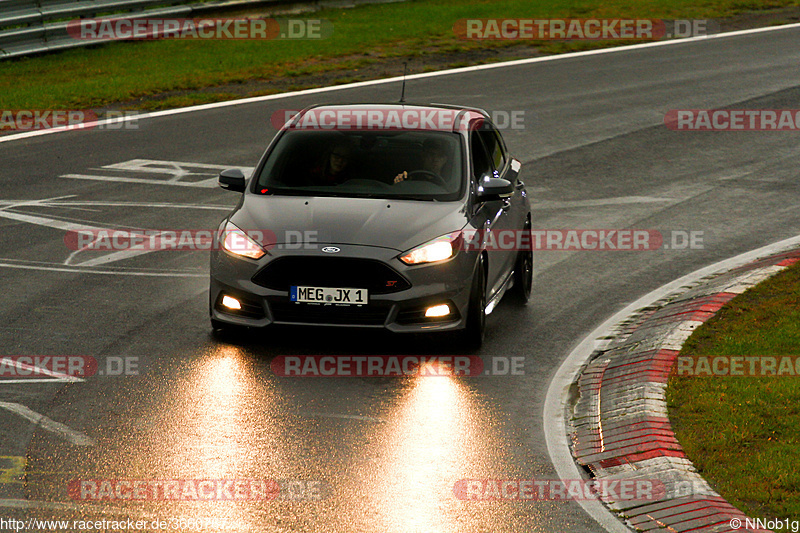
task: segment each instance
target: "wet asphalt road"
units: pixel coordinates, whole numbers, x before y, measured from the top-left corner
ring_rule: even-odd
[[[490,317],[486,343],[478,353],[486,363],[522,356],[524,374],[463,378],[281,378],[271,372],[270,363],[280,355],[461,354],[447,339],[403,338],[355,330],[334,331],[285,328],[232,337],[212,335],[207,316],[207,251],[163,251],[132,256],[72,251],[64,237],[70,228],[213,229],[238,197],[215,187],[214,176],[222,166],[253,167],[274,132],[269,123],[273,112],[322,102],[397,100],[398,84],[362,87],[143,120],[137,130],[73,132],[0,143],[0,276],[0,356],[91,356],[107,374],[120,361],[136,362],[139,375],[91,377],[81,382],[5,374],[0,382],[0,517],[75,519],[130,518],[148,521],[149,530],[188,531],[199,522],[214,531],[448,532],[595,531],[602,529],[573,502],[478,502],[455,499],[453,485],[460,479],[555,478],[542,436],[542,408],[548,381],[570,349],[607,316],[654,288],[704,265],[800,233],[797,133],[790,132],[673,132],[664,127],[663,116],[669,109],[734,108],[800,109],[799,30],[790,30],[579,57],[413,80],[406,86],[408,100],[459,103],[503,112],[524,111],[524,128],[504,132],[512,153],[524,163],[523,176],[533,199],[535,228],[630,228],[659,230],[668,240],[687,231],[702,236],[702,248],[641,251],[537,252],[533,302],[524,308],[504,300]],[[104,502],[82,499],[69,489],[75,480],[137,480],[278,480],[284,488],[278,501]]]

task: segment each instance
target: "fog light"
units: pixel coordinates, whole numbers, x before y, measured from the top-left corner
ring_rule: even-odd
[[[442,304],[433,306],[426,309],[425,313],[425,317],[431,318],[432,317],[441,317],[449,315],[451,312],[450,308],[448,304]]]
[[[241,310],[242,307],[240,301],[230,296],[225,295],[222,299],[222,305],[227,308],[233,310]]]

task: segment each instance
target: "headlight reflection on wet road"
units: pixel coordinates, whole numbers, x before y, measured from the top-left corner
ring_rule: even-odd
[[[452,377],[417,378],[403,396],[398,398],[389,423],[375,427],[375,439],[380,445],[377,461],[371,465],[370,477],[361,480],[370,485],[361,489],[370,495],[369,504],[375,512],[369,525],[376,531],[404,533],[438,533],[464,531],[465,512],[463,503],[454,498],[453,487],[455,481],[485,468],[495,455],[489,453],[493,432],[486,425],[486,413],[473,397],[474,392],[463,383]],[[351,498],[354,503],[360,500]]]
[[[284,454],[280,453],[280,427],[273,418],[276,409],[274,388],[256,375],[253,361],[235,347],[222,345],[202,360],[180,382],[173,416],[166,419],[159,440],[164,443],[163,455],[169,475],[187,480],[216,480],[214,497],[206,501],[184,504],[164,509],[164,514],[172,516],[182,511],[187,522],[195,521],[216,526],[210,530],[251,530],[258,527],[259,520],[251,511],[261,510],[272,503],[255,501],[262,493],[249,494],[252,482],[265,484],[267,495],[274,477],[270,474],[281,467],[276,464]],[[245,487],[243,498],[236,494],[236,482]],[[224,501],[231,493],[237,501]]]
[[[211,524],[203,531],[296,531],[416,533],[476,533],[482,531],[514,531],[529,524],[537,510],[498,502],[461,501],[453,493],[454,484],[462,479],[525,475],[514,470],[503,414],[488,399],[478,382],[451,376],[379,379],[369,378],[280,378],[269,372],[269,362],[232,345],[218,345],[189,362],[173,360],[131,388],[107,389],[109,402],[122,409],[114,424],[109,424],[103,413],[98,413],[98,447],[81,456],[79,473],[69,479],[172,480],[194,483],[198,497],[171,497],[149,498],[144,501],[97,500],[83,502],[164,518]],[[273,501],[275,485],[260,488],[268,497],[216,497],[201,497],[211,495],[209,480],[218,482],[227,480],[281,482],[281,495]],[[55,461],[63,452],[57,442],[49,441]]]

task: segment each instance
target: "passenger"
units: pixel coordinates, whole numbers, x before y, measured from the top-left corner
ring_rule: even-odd
[[[310,172],[313,184],[318,185],[337,185],[352,178],[351,167],[351,162],[353,151],[351,145],[347,142],[340,141],[334,145],[328,152],[322,164],[314,168]]]

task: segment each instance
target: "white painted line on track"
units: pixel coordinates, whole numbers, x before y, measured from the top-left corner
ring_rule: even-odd
[[[28,420],[44,430],[57,434],[72,444],[82,446],[94,446],[94,442],[91,438],[80,432],[76,431],[61,423],[52,420],[40,414],[21,404],[12,402],[0,402],[0,407],[16,414]]]
[[[31,206],[37,204],[29,202],[22,202],[18,204],[7,206],[0,210],[0,217],[22,222],[49,227],[56,229],[67,231],[93,230],[97,230],[105,229],[97,226],[91,226],[85,223],[78,223],[40,216],[34,215],[30,215],[8,211],[10,207]]]
[[[135,207],[158,208],[193,209],[204,210],[229,211],[232,209],[232,205],[196,204],[183,204],[159,202],[130,202],[108,201],[38,201],[35,205],[39,206],[52,207],[63,207],[68,208],[85,206],[100,207]],[[12,207],[22,205],[33,205],[28,201],[6,201],[0,200],[0,205],[11,205]]]
[[[68,380],[52,379],[42,379],[34,378],[32,379],[0,379],[0,385],[11,384],[17,384],[40,383],[62,383]]]
[[[169,176],[169,179],[161,179],[117,176],[113,175],[69,174],[59,176],[60,178],[77,179],[109,182],[166,185],[201,188],[217,188],[217,174],[221,171],[233,167],[229,165],[223,165],[164,160],[135,159],[108,165],[95,170],[106,170],[152,174]],[[247,175],[253,174],[253,167],[238,167]],[[205,178],[191,181],[185,179],[200,176]]]
[[[79,200],[71,201],[54,201],[50,199],[44,199],[42,200],[0,200],[0,211],[6,210],[11,208],[31,206],[40,207],[54,207],[59,208],[74,209],[82,207],[132,207],[155,208],[192,209],[203,210],[230,211],[233,205],[204,204],[184,204],[164,202],[132,202],[110,201]],[[75,195],[71,195],[66,197],[59,197],[59,199],[75,197]]]
[[[606,198],[574,201],[546,201],[532,202],[531,207],[537,209],[561,209],[605,206],[610,205],[614,206],[619,205],[646,203],[661,203],[676,202],[681,200],[669,198],[629,196],[625,197]]]
[[[660,287],[638,299],[610,317],[588,335],[582,339],[560,366],[549,385],[543,411],[543,427],[549,456],[561,480],[581,478],[581,473],[575,463],[568,444],[564,417],[569,399],[569,390],[581,369],[595,349],[608,342],[605,338],[609,336],[617,325],[633,313],[658,301],[688,285],[695,283],[708,276],[735,268],[751,262],[759,258],[783,251],[800,245],[800,235],[774,243],[733,257],[697,270]],[[577,500],[584,510],[609,532],[616,533],[630,533],[630,530],[599,501]]]
[[[79,223],[42,216],[11,212],[11,208],[36,206],[34,207],[107,206],[152,207],[171,207],[192,208],[229,211],[232,207],[195,204],[183,204],[131,202],[97,202],[89,201],[75,202],[55,201],[74,196],[67,196],[40,200],[0,201],[0,217],[22,222],[49,227],[65,231],[92,231],[96,232],[109,230],[111,228],[104,228],[86,223]],[[110,253],[78,263],[73,263],[74,257],[85,249],[80,249],[70,254],[64,263],[65,266],[84,267],[93,267],[157,251],[153,249],[137,250],[122,250]],[[145,230],[114,230],[126,236],[144,234]],[[25,263],[18,263],[14,268],[24,268]],[[39,267],[38,270],[53,270],[53,267],[43,268]],[[0,267],[9,265],[0,261]],[[112,273],[110,272],[95,272],[99,273]],[[33,267],[27,268],[38,269]]]
[[[81,382],[85,381],[84,379],[50,370],[45,368],[35,366],[20,362],[19,360],[2,357],[0,363],[4,371],[6,366],[11,366],[19,370],[25,370],[33,374],[49,376],[54,379],[35,379],[28,380],[24,379],[20,380],[4,380],[0,379],[0,384],[16,382],[29,382],[33,381],[44,382]]]
[[[76,195],[67,195],[45,199],[25,200],[11,201],[13,200],[0,201],[0,212],[14,207],[33,206],[37,206],[47,204],[48,202],[62,200],[76,197]]]
[[[403,76],[358,82],[329,87],[324,87],[200,105],[141,114],[130,117],[123,117],[93,122],[70,127],[31,131],[0,137],[0,143],[8,142],[45,135],[92,128],[98,126],[180,114],[281,99],[385,84],[402,82]],[[743,30],[711,35],[661,41],[561,54],[479,65],[439,71],[408,75],[404,79],[411,80],[429,78],[501,68],[517,66],[635,50],[655,47],[676,45],[690,43],[702,40],[713,40],[790,29],[800,28],[800,23]]]
[[[80,232],[81,231],[93,231],[98,232],[105,229],[97,226],[92,226],[85,223],[78,223],[45,217],[11,212],[6,209],[0,210],[0,217],[22,222],[49,227],[66,231]],[[112,253],[99,258],[87,261],[83,264],[77,264],[74,266],[93,266],[149,253],[156,250],[126,250]],[[69,256],[65,264],[69,265],[73,257],[77,253],[83,250],[78,250]],[[138,233],[125,231],[126,236]],[[23,205],[36,205],[27,203]],[[5,266],[5,264],[0,263],[0,266]]]
[[[22,261],[14,262],[9,259],[0,259],[0,267],[33,270],[59,272],[65,272],[81,274],[119,275],[134,276],[169,277],[187,277],[208,278],[208,273],[200,273],[173,271],[152,271],[128,269],[99,269],[92,267],[73,267],[56,264],[52,265],[45,263],[39,263]]]
[[[134,159],[127,161],[103,166],[104,169],[108,169],[157,173],[169,175],[176,179],[192,175],[208,175],[208,173],[191,172],[191,168],[196,168],[216,171],[211,174],[214,174],[231,167],[224,165],[166,160]]]
[[[63,178],[76,179],[108,182],[131,183],[157,185],[178,186],[200,188],[207,188],[209,189],[217,187],[217,179],[213,178],[206,180],[195,182],[163,181],[141,178],[131,178],[112,176],[105,176],[81,174],[67,174],[58,177]]]
[[[310,417],[320,417],[327,418],[344,419],[364,421],[386,423],[389,421],[384,419],[373,417],[354,415],[335,414],[331,413],[311,412],[306,412],[302,415]]]
[[[64,174],[61,178],[122,183],[139,183],[151,185],[174,185],[180,187],[194,187],[204,189],[214,189],[217,185],[217,173],[233,166],[230,165],[214,165],[207,163],[190,163],[183,161],[165,161],[157,159],[131,159],[131,160],[104,166],[95,170],[112,170],[118,172],[135,172],[149,174],[160,174],[169,176],[169,179],[153,178],[131,178],[123,176],[116,176],[89,174]],[[253,173],[253,167],[239,167],[246,176]],[[205,179],[197,179],[193,181],[185,179],[200,176]]]
[[[106,254],[96,258],[73,263],[73,258],[79,253],[87,249],[81,249],[73,252],[64,263],[66,265],[81,267],[93,267],[127,259],[147,254],[157,250],[144,249],[140,250],[120,250]],[[158,234],[157,237],[162,234]]]

